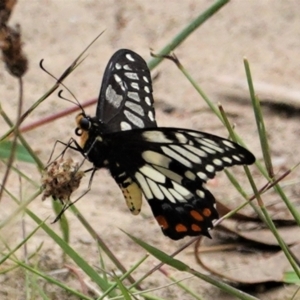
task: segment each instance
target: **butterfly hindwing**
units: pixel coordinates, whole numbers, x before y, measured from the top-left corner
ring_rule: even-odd
[[[168,128],[153,128],[151,129],[135,130],[111,134],[111,149],[122,149],[121,152],[112,150],[111,154],[116,164],[131,178],[139,185],[165,235],[173,239],[179,239],[187,235],[192,236],[202,234],[209,236],[208,229],[212,227],[212,220],[219,218],[214,205],[215,201],[213,195],[206,189],[205,184],[209,179],[214,177],[216,172],[233,165],[252,164],[255,157],[247,150],[237,144],[225,139],[209,134],[186,129]],[[114,177],[114,165],[110,168]]]
[[[104,74],[96,112],[96,116],[105,126],[105,133],[114,132],[139,128],[156,127],[155,112],[153,107],[152,84],[150,72],[144,60],[137,54],[131,50],[121,49],[116,52],[109,61]]]

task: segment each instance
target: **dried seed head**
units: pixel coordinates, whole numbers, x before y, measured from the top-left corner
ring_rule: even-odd
[[[65,159],[61,158],[58,160],[53,162],[48,168],[42,176],[42,185],[44,189],[42,200],[44,200],[51,195],[55,199],[59,199],[62,203],[68,201],[73,191],[75,191],[79,186],[81,180],[85,173],[82,171],[78,170],[78,162],[75,163],[71,158]]]
[[[5,24],[7,23],[12,12],[12,10],[15,5],[17,1],[18,0],[0,0],[0,24]]]
[[[21,34],[19,25],[15,27],[17,28],[12,28],[5,25],[6,24],[1,24],[0,33],[0,48],[2,51],[2,58],[5,63],[7,68],[11,75],[18,77],[22,77],[28,69],[28,61],[25,55],[22,50]]]

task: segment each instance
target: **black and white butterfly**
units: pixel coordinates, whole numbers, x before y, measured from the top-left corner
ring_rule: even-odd
[[[214,177],[216,172],[233,165],[245,165],[252,164],[255,160],[254,156],[246,149],[226,139],[206,133],[186,129],[157,127],[153,105],[152,86],[150,72],[144,60],[137,54],[131,50],[121,49],[114,54],[108,63],[104,75],[97,106],[95,118],[88,116],[83,112],[76,117],[77,124],[76,133],[81,138],[77,149],[94,165],[94,169],[107,168],[123,192],[127,204],[132,214],[139,214],[142,204],[142,194],[146,198],[158,223],[164,234],[172,239],[177,240],[186,236],[209,235],[208,229],[213,227],[212,221],[218,218],[214,196],[206,189],[205,184],[208,180]]]

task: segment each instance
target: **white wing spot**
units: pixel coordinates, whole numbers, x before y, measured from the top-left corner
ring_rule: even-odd
[[[174,186],[175,190],[183,196],[184,196],[184,198],[190,199],[192,196],[191,192],[182,186],[175,182],[172,182],[173,186]]]
[[[189,168],[192,168],[192,163],[186,159],[169,148],[165,146],[162,146],[161,148],[164,153],[176,160],[182,164]]]
[[[169,191],[174,197],[177,201],[182,202],[187,202],[183,197],[183,196],[178,193],[178,192],[173,189],[170,188]]]
[[[213,159],[213,164],[217,166],[222,166],[223,164],[221,160],[219,159]]]
[[[205,193],[201,190],[196,190],[196,194],[201,198],[204,199],[205,195]]]
[[[186,149],[181,146],[177,145],[171,145],[170,147],[182,155],[189,160],[195,163],[200,164],[202,163],[201,159],[197,156],[189,151],[186,150]]]
[[[164,195],[157,184],[153,181],[150,179],[146,179],[152,192],[157,199],[162,200],[165,198]]]
[[[155,121],[154,116],[152,111],[149,111],[148,114],[149,119],[152,121],[154,121],[154,119]]]
[[[121,128],[122,131],[131,130],[132,128],[132,126],[128,123],[124,121],[123,120],[120,124]]]
[[[202,172],[197,172],[197,176],[201,179],[205,181],[207,181],[208,178],[206,174]]]
[[[128,65],[127,64],[123,66],[123,69],[126,70],[130,71],[133,69]]]
[[[241,160],[239,156],[235,155],[234,155],[231,157],[235,160],[240,162]]]
[[[154,165],[153,167],[156,169],[168,178],[174,181],[174,182],[181,183],[183,178],[183,177],[167,168]]]
[[[165,136],[163,132],[153,130],[155,131],[146,131],[142,133],[142,135],[147,141],[159,143],[172,143],[173,141],[169,139]]]
[[[160,185],[160,188],[165,196],[167,197],[170,202],[175,203],[176,203],[176,201],[173,196],[164,186]]]
[[[147,86],[145,86],[144,89],[146,93],[150,93],[150,88]]]
[[[138,83],[134,82],[132,82],[131,85],[131,87],[137,90],[139,90],[140,89]]]
[[[138,93],[136,92],[131,92],[131,91],[127,93],[127,96],[133,100],[137,102],[140,102],[140,98]]]
[[[146,105],[147,104],[148,106],[152,106],[150,105],[152,104],[150,99],[147,95],[145,98]]]
[[[139,172],[143,173],[145,176],[151,179],[156,182],[165,183],[166,177],[162,174],[156,170],[154,169],[149,165],[145,165],[139,169]]]
[[[114,74],[114,78],[117,83],[120,84],[122,81],[122,79],[116,74]]]
[[[143,80],[148,83],[149,83],[149,81],[147,77],[145,76],[143,76]]]
[[[159,153],[149,150],[142,152],[142,157],[145,161],[154,165],[158,165],[163,167],[168,168],[171,161],[171,159]]]
[[[222,159],[223,161],[231,164],[232,163],[232,159],[228,157],[222,157]]]
[[[213,173],[215,170],[214,166],[213,166],[209,164],[205,166],[205,168],[208,172]]]
[[[146,181],[145,177],[141,174],[142,173],[137,172],[135,173],[135,177],[139,183],[146,198],[148,199],[152,199],[153,197],[152,193],[147,182]]]
[[[215,142],[208,139],[196,139],[198,143],[200,143],[202,145],[212,149],[218,152],[223,153],[224,153],[224,149],[218,146]]]
[[[120,70],[122,68],[121,64],[117,63],[115,65],[116,69]]]
[[[180,143],[186,143],[188,141],[186,137],[181,133],[177,133],[179,132],[175,133],[175,135],[177,139]]]
[[[196,175],[190,171],[189,170],[185,172],[185,177],[193,181],[196,179]]]
[[[222,140],[223,144],[233,149],[237,149],[236,148],[235,144],[234,144],[231,142],[227,140],[223,140],[223,142]]]
[[[204,151],[200,149],[193,147],[195,146],[188,145],[183,146],[190,151],[203,158],[207,157],[207,153]]]
[[[205,151],[207,153],[212,154],[216,154],[216,151],[210,148],[205,146],[201,146],[201,149]]]
[[[105,96],[106,100],[116,108],[118,108],[120,105],[123,99],[123,97],[121,95],[117,94],[115,90],[113,89],[111,85],[109,85],[106,90],[105,92]]]
[[[132,55],[128,53],[128,54],[125,55],[127,59],[131,61],[135,61],[135,60],[132,56]]]
[[[139,105],[129,101],[126,101],[125,104],[125,106],[129,108],[136,113],[142,116],[144,116],[144,112],[143,108]]]
[[[211,145],[219,146],[218,145],[215,141],[211,140],[213,139],[204,138],[201,140],[204,141]]]
[[[144,123],[142,119],[136,116],[129,111],[128,110],[124,110],[124,112],[125,116],[129,119],[128,120],[138,127],[141,128],[145,127],[144,126]]]
[[[201,138],[203,137],[203,134],[196,132],[186,132],[187,134],[194,137]]]
[[[128,78],[134,80],[139,80],[139,78],[137,74],[132,72],[125,72],[124,75]]]

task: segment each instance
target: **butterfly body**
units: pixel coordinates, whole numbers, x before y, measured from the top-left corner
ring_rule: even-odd
[[[218,218],[218,214],[215,208],[215,199],[205,186],[206,182],[215,176],[216,172],[233,165],[253,164],[255,158],[248,150],[226,139],[206,133],[187,129],[157,127],[153,102],[151,78],[149,70],[144,60],[137,54],[130,50],[122,49],[114,53],[107,66],[101,88],[95,117],[90,117],[81,112],[76,119],[77,125],[76,134],[80,136],[80,152],[93,164],[95,169],[107,168],[121,189],[129,209],[133,214],[137,214],[141,211],[142,199],[142,193],[147,200],[157,221],[165,235],[175,240],[188,236],[196,236],[201,234],[209,236],[208,230],[213,227],[212,221]]]

